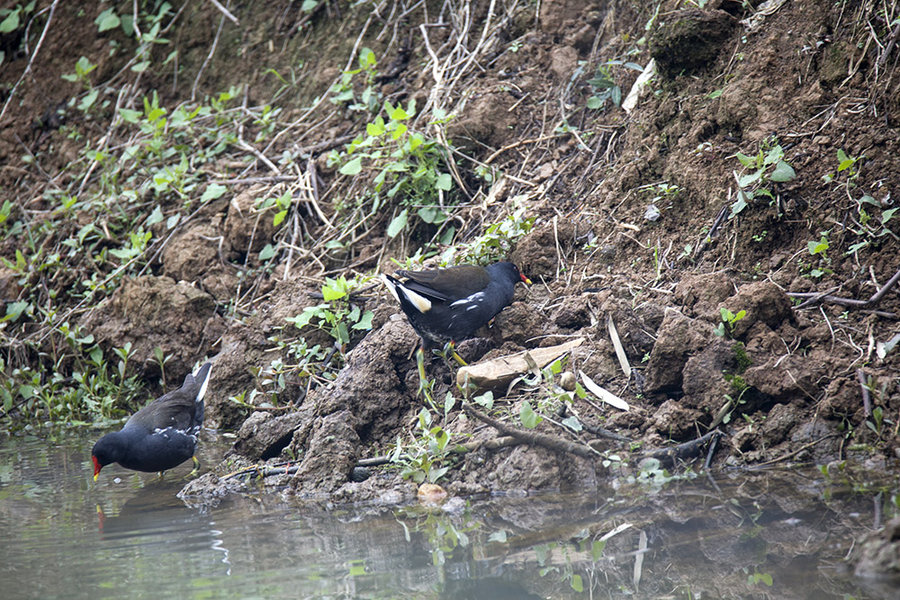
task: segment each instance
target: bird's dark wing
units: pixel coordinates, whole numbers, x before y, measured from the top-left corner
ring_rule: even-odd
[[[491,281],[485,268],[473,265],[462,265],[450,268],[419,271],[398,271],[397,275],[406,278],[405,287],[428,298],[446,302],[451,302],[478,292],[486,288]]]
[[[202,395],[205,391],[207,381],[209,374],[210,362],[201,368],[196,378],[192,374],[188,373],[181,388],[169,392],[138,411],[127,421],[125,427],[141,426],[151,430],[172,427],[179,430],[185,431],[202,424],[203,414]]]
[[[155,400],[130,417],[126,423],[125,427],[141,426],[151,431],[158,429],[164,429],[168,427],[173,427],[180,430],[188,430],[191,426],[195,407],[194,396],[186,392],[182,389],[174,390]]]

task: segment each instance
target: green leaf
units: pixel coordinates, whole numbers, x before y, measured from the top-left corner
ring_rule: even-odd
[[[142,61],[135,64],[131,66],[130,70],[136,73],[140,73],[144,72],[151,63],[148,59],[147,61]]]
[[[389,225],[387,231],[387,235],[391,238],[396,237],[399,233],[405,229],[408,219],[408,210],[404,209],[401,213],[394,218]]]
[[[748,195],[739,190],[737,195],[737,199],[731,206],[731,210],[730,219],[736,216],[742,212],[748,205],[746,199]]]
[[[400,121],[405,120],[410,118],[410,115],[399,105],[391,111],[389,113],[390,118],[395,121]]]
[[[519,417],[523,426],[529,429],[535,428],[543,419],[538,414],[534,412],[529,401],[525,400],[522,404]]]
[[[120,19],[113,9],[109,8],[100,14],[95,21],[98,27],[100,33],[119,27],[120,23]]]
[[[358,330],[372,330],[372,321],[375,314],[370,310],[366,310],[362,315],[358,322],[353,325],[351,329]]]
[[[351,176],[356,175],[360,173],[362,168],[362,161],[361,157],[356,157],[341,167],[339,170],[340,174]]]
[[[580,432],[583,428],[580,422],[577,417],[573,415],[566,418],[567,419],[562,420],[562,424],[569,428],[575,432]]]
[[[769,178],[772,182],[784,182],[792,180],[797,177],[793,168],[789,164],[782,160],[775,164],[776,165]]]
[[[887,210],[883,211],[881,217],[881,221],[882,225],[886,225],[900,208],[894,208]]]
[[[507,543],[507,534],[506,530],[499,530],[490,534],[488,538],[488,542]]]
[[[0,323],[9,320],[16,321],[21,315],[24,312],[31,306],[27,301],[15,301],[7,304],[6,316],[0,319]]]
[[[394,122],[394,126],[391,135],[392,140],[397,140],[407,133],[408,129],[404,123],[400,122]]]
[[[616,85],[611,88],[611,92],[610,96],[613,103],[617,107],[621,106],[622,100],[622,91],[620,86]]]
[[[738,185],[742,188],[746,188],[751,186],[759,181],[764,171],[763,169],[758,169],[752,173],[746,174],[740,177],[738,181]]]
[[[605,549],[606,544],[606,540],[596,540],[592,542],[591,549],[591,553],[592,557],[595,562],[599,560],[602,556]]]
[[[294,317],[286,318],[286,321],[294,324],[299,329],[301,329],[307,325],[315,315],[321,318],[322,312],[329,308],[327,304],[319,305],[310,307],[306,307],[301,314]]]
[[[349,334],[346,323],[342,321],[337,324],[334,328],[331,334],[339,343],[344,344],[348,343],[350,339]]]
[[[125,14],[120,18],[123,31],[127,37],[132,37],[134,34],[134,16],[129,14]]]
[[[488,391],[472,399],[479,405],[489,410],[492,409],[494,403],[494,399],[492,391]]]
[[[881,204],[870,195],[867,194],[860,198],[859,203],[863,205],[863,203],[872,205],[880,208]]]
[[[764,157],[763,164],[767,166],[778,162],[782,160],[784,154],[783,150],[780,145],[776,145],[767,152]]]
[[[439,190],[448,191],[452,188],[452,179],[450,175],[446,173],[442,173],[438,178],[434,186]]]
[[[213,183],[209,184],[201,197],[201,204],[211,200],[217,199],[223,195],[227,190],[228,188],[224,185]]]
[[[263,261],[267,261],[271,259],[275,255],[276,251],[272,244],[267,244],[259,253],[259,260]]]
[[[755,165],[756,162],[755,157],[751,157],[742,153],[738,152],[735,156],[736,156],[743,166],[748,168]]]
[[[273,221],[273,226],[278,227],[284,220],[288,214],[288,210],[282,210],[275,214]]]
[[[374,66],[377,62],[375,54],[370,48],[365,47],[360,50],[359,61],[360,68],[365,69]]]
[[[375,137],[382,135],[385,131],[385,124],[383,118],[379,116],[372,122],[367,124],[366,128],[368,135]]]
[[[120,108],[119,113],[123,121],[134,124],[137,123],[142,113],[139,111],[124,108]]]
[[[418,209],[417,213],[424,222],[431,224],[440,223],[446,220],[446,215],[439,206],[428,206]]]
[[[87,111],[94,103],[99,95],[99,89],[94,88],[84,97],[78,105],[79,110],[83,111]]]
[[[333,282],[330,286],[326,278],[326,285],[322,286],[323,299],[328,302],[331,302],[347,296],[347,292],[338,285]]]
[[[597,96],[593,96],[588,99],[586,105],[588,109],[594,110],[602,108],[605,103],[604,99]]]
[[[811,255],[821,254],[827,251],[829,247],[829,243],[826,241],[808,241],[808,250]]]
[[[19,15],[20,11],[18,8],[9,14],[3,21],[0,25],[0,33],[7,33],[11,32],[15,30],[19,27],[20,21]]]
[[[583,583],[582,578],[579,574],[575,574],[572,576],[571,585],[572,589],[579,593],[583,592]]]
[[[308,13],[312,12],[319,4],[319,0],[304,0],[301,6],[301,11]]]
[[[162,221],[164,217],[162,212],[160,206],[157,205],[154,209],[151,214],[148,218],[146,222],[147,227],[151,226]]]
[[[452,393],[448,391],[445,396],[444,407],[444,414],[446,415],[452,410],[456,403],[456,399]]]

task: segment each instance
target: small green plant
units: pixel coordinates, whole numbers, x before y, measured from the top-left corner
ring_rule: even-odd
[[[773,584],[773,578],[771,574],[755,571],[748,575],[747,582],[749,586],[753,586],[762,584],[770,588]]]
[[[773,203],[776,199],[769,187],[769,183],[780,183],[790,181],[796,178],[796,173],[789,163],[784,160],[784,153],[782,147],[776,143],[769,142],[763,145],[754,156],[749,156],[739,152],[735,155],[745,171],[741,176],[734,172],[738,187],[737,198],[731,207],[730,217],[733,218],[742,212],[756,198],[765,196]]]
[[[844,188],[849,197],[851,194],[851,190],[858,186],[856,183],[860,173],[857,163],[862,163],[866,157],[862,155],[855,157],[846,153],[843,149],[838,149],[837,154],[838,166],[836,172],[827,174],[822,178],[824,183],[831,183],[837,180],[843,174],[845,178],[843,183],[839,184],[841,188]]]
[[[900,207],[887,209],[870,195],[864,194],[857,202],[858,212],[857,219],[849,229],[862,239],[858,242],[850,245],[846,254],[853,254],[866,247],[879,247],[883,241],[889,237],[895,240],[900,240],[899,236],[888,226]]]
[[[35,9],[36,1],[33,0],[23,6],[20,2],[11,8],[8,7],[0,8],[0,35],[13,34],[4,40],[4,47],[10,42],[6,40],[14,40],[17,36],[24,40],[24,35],[18,36],[12,33],[20,29],[24,30],[27,19],[31,16]],[[3,63],[6,57],[4,50],[0,50],[0,64]]]
[[[752,360],[749,356],[743,343],[741,342],[735,342],[732,347],[737,364],[737,373],[740,374],[744,373],[752,364]]]
[[[398,436],[394,449],[390,455],[390,462],[401,467],[401,476],[405,479],[410,479],[419,484],[425,482],[434,483],[441,479],[449,469],[451,465],[445,463],[451,458],[450,434],[440,425],[434,424],[434,416],[428,407],[424,407],[420,410],[417,420],[417,431],[409,441],[405,442]],[[452,398],[452,394],[448,393],[448,398]]]
[[[730,337],[733,335],[736,323],[746,317],[746,310],[741,310],[735,313],[726,308],[722,307],[720,310],[721,322],[714,328],[713,333],[719,337]]]
[[[441,256],[441,265],[446,265],[462,263],[474,263],[485,265],[505,258],[509,253],[518,239],[532,230],[535,222],[535,217],[525,217],[527,207],[522,198],[517,196],[510,201],[513,207],[512,212],[499,221],[487,227],[483,233],[471,241],[449,247]]]
[[[415,215],[425,224],[440,225],[449,218],[448,208],[454,203],[444,196],[453,190],[453,179],[443,169],[444,158],[442,149],[436,141],[427,139],[423,134],[409,130],[407,123],[415,114],[415,100],[410,100],[406,107],[385,102],[383,108],[384,117],[380,114],[366,126],[366,135],[358,137],[348,145],[344,157],[332,153],[331,160],[343,163],[339,170],[341,174],[352,177],[360,175],[365,168],[375,172],[371,187],[356,201],[360,205],[365,205],[371,218],[392,205],[398,208],[385,231],[391,239],[407,229],[411,215]]]
[[[375,53],[370,49],[365,47],[360,50],[358,61],[359,68],[345,71],[341,74],[341,80],[332,87],[330,101],[337,106],[346,105],[350,111],[376,112],[380,102],[380,95],[375,88],[374,83],[377,76],[377,59]],[[363,89],[357,100],[355,89],[355,78],[362,73],[363,83]]]
[[[808,251],[811,256],[818,258],[818,267],[807,266],[809,277],[818,278],[833,272],[829,267],[831,260],[827,254],[830,247],[830,243],[828,237],[831,231],[828,230],[820,232],[820,238],[818,241],[814,240],[808,242]]]
[[[877,406],[872,409],[872,420],[867,419],[865,422],[866,426],[876,434],[880,438],[881,438],[885,421],[882,407]]]
[[[617,107],[621,106],[622,100],[622,89],[614,79],[611,68],[615,66],[622,66],[642,73],[643,67],[635,63],[618,60],[611,60],[597,66],[594,77],[587,82],[592,87],[593,95],[587,99],[586,107],[593,110],[602,109],[609,100]]]
[[[318,305],[305,308],[300,315],[286,319],[300,329],[311,324],[325,331],[342,347],[351,342],[351,332],[368,331],[372,326],[373,313],[369,310],[363,311],[360,306],[351,301],[351,293],[360,287],[361,281],[347,280],[343,275],[335,279],[327,278],[321,289],[324,302]]]

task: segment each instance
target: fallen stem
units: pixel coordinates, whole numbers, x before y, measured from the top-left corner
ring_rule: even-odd
[[[556,436],[529,431],[524,431],[492,418],[470,405],[466,405],[462,408],[467,414],[489,425],[501,433],[529,444],[541,446],[554,451],[577,455],[586,458],[595,459],[603,456],[599,452],[583,444],[570,442]]]
[[[788,292],[787,296],[802,298],[809,298],[818,302],[827,302],[855,308],[867,308],[876,304],[900,281],[900,269],[880,289],[867,300],[861,300],[849,298],[845,298],[828,295],[822,295],[818,293],[792,292]],[[808,301],[794,308],[806,307],[810,302]]]

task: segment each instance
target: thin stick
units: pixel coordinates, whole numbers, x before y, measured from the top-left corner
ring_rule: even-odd
[[[857,379],[861,387],[863,404],[864,408],[864,413],[866,417],[870,417],[872,413],[871,396],[868,387],[866,376],[862,369],[858,368],[856,370]]]
[[[603,455],[582,443],[573,443],[559,437],[530,431],[524,431],[492,418],[470,405],[464,405],[463,410],[469,415],[489,425],[504,435],[510,436],[529,444],[541,446],[556,452],[573,454],[584,458],[595,459]]]
[[[788,292],[787,296],[798,297],[809,297],[820,302],[827,302],[855,308],[867,308],[878,303],[884,296],[889,291],[900,281],[900,270],[898,270],[887,283],[868,299],[864,300],[837,297],[829,295],[820,296],[816,293]],[[803,302],[804,307],[808,302]]]
[[[191,102],[194,102],[196,98],[196,94],[200,79],[202,75],[212,58],[216,50],[217,46],[225,21],[225,15],[221,19],[209,52],[197,73],[191,92]]]
[[[41,47],[53,18],[56,8],[59,4],[59,0],[55,0],[51,6],[47,22],[25,69],[10,92],[2,110],[0,110],[0,120],[1,122],[18,88],[26,76],[31,73],[34,61]]]
[[[224,6],[217,0],[209,0],[224,16],[230,20],[236,25],[240,25],[238,19]]]

